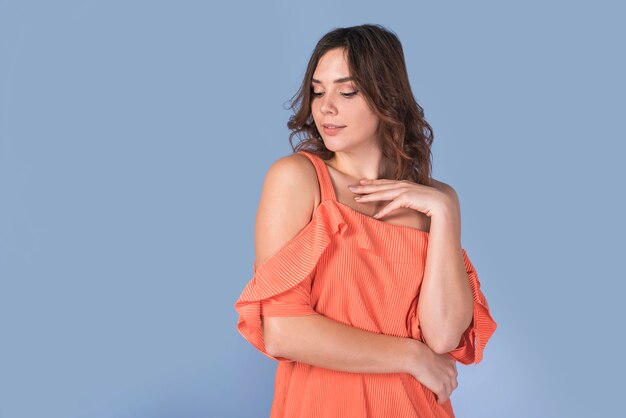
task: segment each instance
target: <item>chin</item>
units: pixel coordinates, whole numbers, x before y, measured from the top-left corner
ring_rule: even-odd
[[[345,150],[345,147],[340,146],[343,144],[338,144],[339,141],[333,140],[329,140],[322,138],[324,144],[327,150],[328,150],[332,152],[340,152]]]

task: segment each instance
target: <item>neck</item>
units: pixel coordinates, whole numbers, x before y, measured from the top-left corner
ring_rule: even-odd
[[[380,150],[373,151],[368,149],[367,153],[347,152],[335,152],[334,156],[329,161],[334,169],[357,180],[364,179],[370,179],[393,178],[390,162],[382,154]]]

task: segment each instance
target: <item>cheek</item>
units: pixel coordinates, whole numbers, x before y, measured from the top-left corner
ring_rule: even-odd
[[[370,107],[365,106],[358,110],[358,112],[354,114],[354,118],[358,123],[358,124],[363,131],[373,131],[377,129],[378,121],[378,117],[368,108]]]
[[[316,100],[312,100],[310,108],[311,108],[311,113],[316,116],[318,113],[319,115],[319,106],[317,101]]]

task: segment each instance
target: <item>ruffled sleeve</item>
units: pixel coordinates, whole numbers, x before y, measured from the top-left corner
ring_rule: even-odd
[[[488,341],[496,329],[497,325],[491,316],[487,301],[480,288],[480,282],[476,271],[467,254],[466,250],[462,249],[463,258],[472,290],[474,301],[474,312],[472,321],[467,329],[464,333],[457,348],[450,352],[450,355],[463,364],[478,364],[482,359],[483,355],[483,351]]]
[[[337,209],[323,201],[318,207],[311,221],[290,241],[262,264],[254,269],[253,277],[246,286],[235,304],[235,309],[239,314],[237,327],[242,336],[266,356],[272,359],[282,361],[291,361],[284,358],[271,356],[266,351],[262,333],[261,320],[262,316],[295,316],[315,314],[315,310],[311,307],[310,294],[311,285],[320,258],[335,236],[343,231],[346,225]]]

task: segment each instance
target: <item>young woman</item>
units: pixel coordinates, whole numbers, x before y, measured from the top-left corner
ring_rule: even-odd
[[[266,175],[257,214],[254,275],[235,304],[239,332],[262,353],[278,361],[271,417],[454,417],[449,395],[457,386],[456,361],[466,364],[479,363],[486,343],[496,329],[475,270],[461,244],[460,206],[454,188],[431,177],[431,155],[432,131],[410,89],[402,47],[396,35],[378,24],[334,29],[319,41],[312,55],[288,125],[293,135],[302,137],[293,154],[276,160]]]

